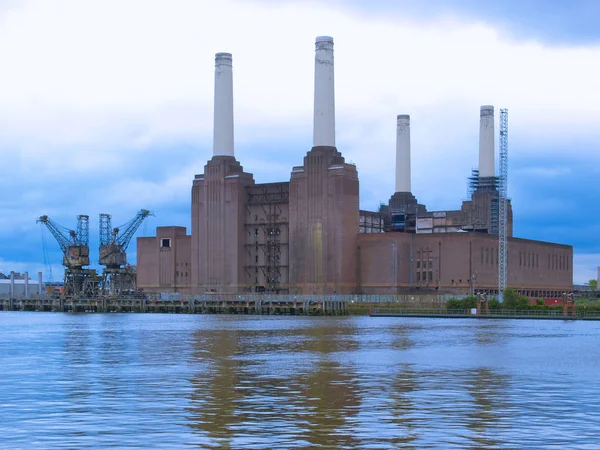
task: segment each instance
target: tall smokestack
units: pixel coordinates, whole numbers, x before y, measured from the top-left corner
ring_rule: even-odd
[[[479,147],[479,177],[495,177],[495,150],[494,127],[494,107],[489,105],[480,107],[480,124]]]
[[[333,45],[333,38],[326,36],[320,36],[316,38],[315,71],[314,110],[314,121],[313,146],[326,146],[335,147],[335,111],[334,88],[334,68]]]
[[[410,152],[410,115],[398,115],[397,120],[396,158],[396,187],[395,192],[411,192],[411,175]]]
[[[233,103],[232,59],[231,53],[217,53],[215,56],[215,79],[214,102],[214,115],[213,156],[234,156]]]

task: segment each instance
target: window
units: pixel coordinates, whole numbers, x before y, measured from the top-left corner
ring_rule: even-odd
[[[420,267],[420,262],[418,259],[416,262],[416,268],[419,269]]]
[[[420,282],[421,280],[421,272],[417,272],[417,282]]]
[[[255,258],[255,263],[258,263],[258,255],[256,255]]]
[[[161,248],[171,248],[171,239],[169,238],[161,238],[160,245]]]
[[[433,280],[433,272],[431,271],[429,271],[429,275],[428,280],[431,281]]]
[[[523,252],[519,251],[519,266],[523,265],[522,264],[522,253]]]
[[[256,228],[255,227],[254,234],[255,237],[259,236],[259,230],[260,229]]]

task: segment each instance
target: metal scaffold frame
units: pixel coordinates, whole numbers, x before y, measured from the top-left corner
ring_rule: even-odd
[[[501,296],[507,285],[507,229],[508,225],[507,210],[507,188],[508,166],[508,109],[500,109],[500,116],[499,151],[500,158],[499,209],[499,230],[498,234],[499,238],[498,255],[498,290]]]
[[[248,233],[254,234],[255,242],[244,244],[249,257],[254,256],[256,261],[245,266],[246,273],[251,280],[254,276],[254,289],[259,288],[258,275],[259,269],[264,279],[264,289],[270,293],[287,293],[287,275],[288,265],[285,248],[289,245],[280,238],[289,235],[289,226],[288,219],[284,216],[281,205],[289,201],[289,188],[287,183],[271,183],[269,184],[261,184],[245,188],[248,195],[247,209],[250,215],[250,206],[259,206],[262,212],[260,221],[250,221],[245,223]],[[264,261],[259,264],[258,259],[259,248],[264,253]],[[259,228],[262,232],[262,236],[257,235]]]

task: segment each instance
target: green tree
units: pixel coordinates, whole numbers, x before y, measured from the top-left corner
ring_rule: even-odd
[[[597,290],[597,281],[596,279],[592,279],[588,281],[588,284],[591,290]]]
[[[510,288],[506,288],[503,292],[503,301],[502,305],[503,309],[522,310],[529,309],[529,301],[527,297],[521,296],[514,289]]]

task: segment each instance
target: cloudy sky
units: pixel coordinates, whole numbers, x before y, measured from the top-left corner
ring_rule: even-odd
[[[221,51],[233,52],[236,156],[258,182],[287,181],[293,165],[299,165],[312,143],[312,107],[315,35],[331,35],[335,38],[337,147],[348,160],[357,164],[361,185],[361,208],[374,209],[389,198],[394,189],[395,115],[411,114],[413,192],[430,210],[457,209],[466,196],[466,178],[477,164],[479,106],[489,104],[509,109],[509,195],[513,201],[515,236],[569,244],[575,247],[575,283],[594,278],[600,259],[600,215],[596,208],[600,165],[600,2],[593,0],[387,0],[287,1],[261,0],[0,0],[0,271],[46,271],[41,229],[35,218],[43,214],[72,229],[79,213],[91,215],[91,249],[97,247],[98,213],[109,212],[115,225],[127,222],[142,207],[155,213],[137,235],[151,235],[156,225],[190,225],[190,183],[211,156],[214,54]],[[46,231],[46,246],[55,281],[62,278],[59,247]],[[129,248],[130,261],[135,262],[135,241]]]

